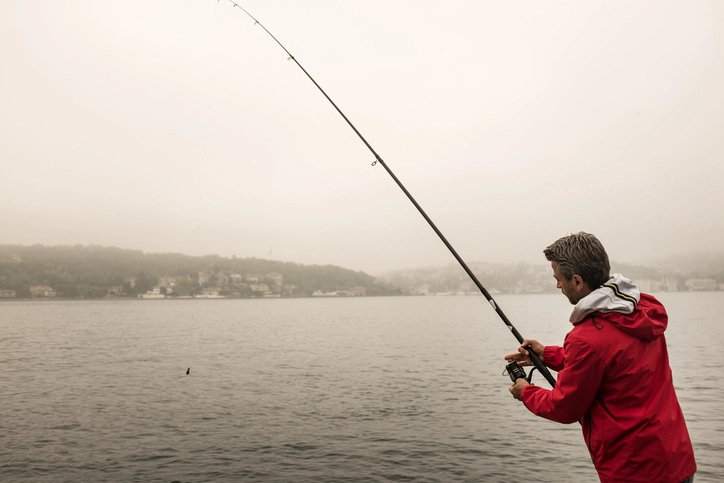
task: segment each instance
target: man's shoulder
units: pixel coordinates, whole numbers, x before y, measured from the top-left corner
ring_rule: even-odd
[[[595,328],[590,317],[588,317],[575,325],[567,334],[565,340],[565,345],[578,344],[592,345],[596,343],[598,329]]]
[[[575,341],[579,343],[589,345],[595,348],[606,345],[613,339],[618,340],[629,336],[617,328],[617,324],[610,320],[612,314],[596,312],[588,316],[583,320],[574,326],[572,330],[567,334],[566,340]],[[622,314],[616,314],[616,316],[626,316]]]

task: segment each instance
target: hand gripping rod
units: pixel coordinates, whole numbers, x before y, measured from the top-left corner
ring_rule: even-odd
[[[374,156],[375,160],[372,165],[379,163],[387,172],[412,203],[469,276],[521,345],[525,339],[513,325],[472,271],[418,203],[385,162],[341,110],[306,70],[286,48],[253,16],[249,12],[232,0],[228,0],[233,6],[240,9],[267,33],[288,55],[289,60],[293,60],[296,64],[332,105]],[[527,348],[533,365],[544,376],[551,386],[555,387],[555,379],[529,345]]]

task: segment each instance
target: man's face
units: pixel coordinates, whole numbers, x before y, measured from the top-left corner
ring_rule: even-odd
[[[580,299],[587,294],[582,294],[580,284],[577,280],[575,274],[571,280],[567,280],[559,271],[559,265],[557,261],[552,261],[551,264],[553,271],[553,275],[557,282],[557,286],[573,305],[577,304]]]

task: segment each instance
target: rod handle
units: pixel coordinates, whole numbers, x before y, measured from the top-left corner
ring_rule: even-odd
[[[529,356],[534,365],[544,377],[552,387],[555,387],[556,381],[555,379],[548,369],[543,363],[538,356],[532,349],[530,345],[525,348],[528,350]]]

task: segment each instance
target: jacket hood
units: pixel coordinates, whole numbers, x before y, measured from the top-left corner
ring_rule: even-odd
[[[621,330],[635,337],[646,340],[653,340],[661,336],[665,330],[669,320],[664,307],[654,297],[647,294],[641,294],[637,286],[630,280],[619,274],[613,274],[611,278],[600,287],[579,301],[574,307],[570,320],[575,325],[582,321],[592,314],[596,313],[616,326]]]
[[[654,340],[662,336],[667,327],[668,321],[668,316],[664,307],[659,301],[652,296],[647,294],[641,294],[641,299],[636,309],[631,315],[627,315],[619,313],[611,313],[603,314],[603,317],[624,332],[641,339],[646,340]]]

